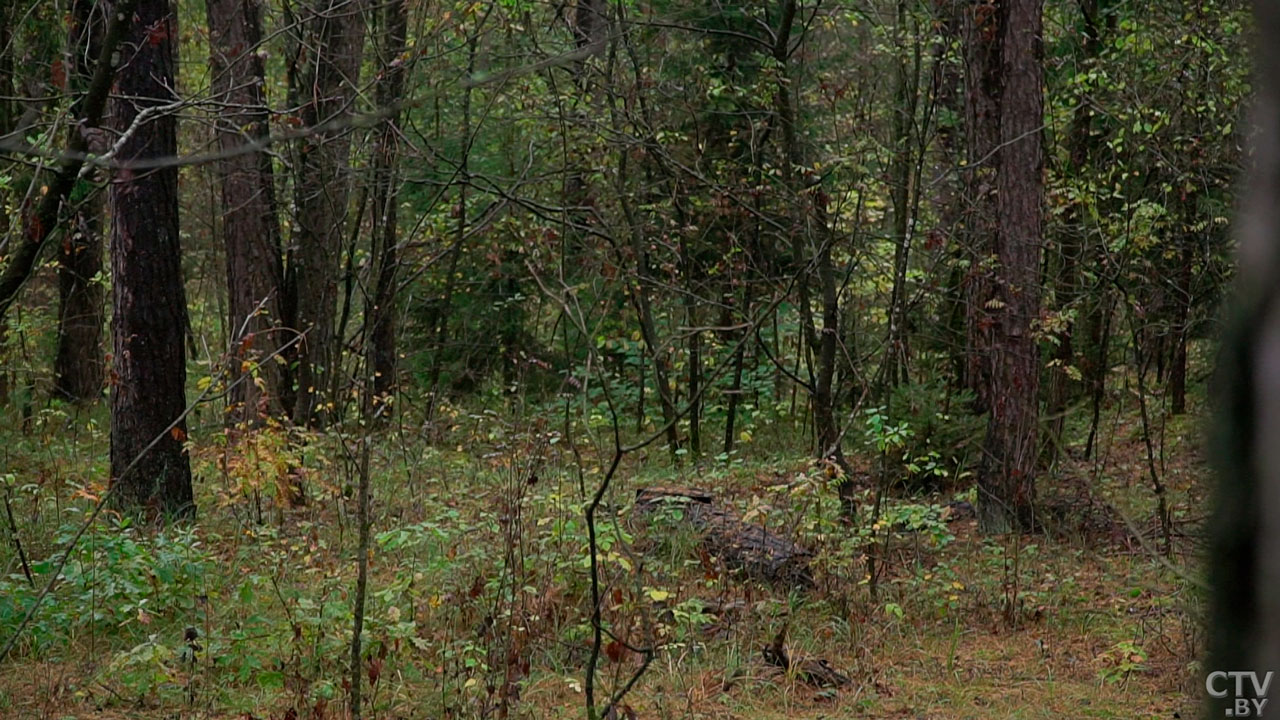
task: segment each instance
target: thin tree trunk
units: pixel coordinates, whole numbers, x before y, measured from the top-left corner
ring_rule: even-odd
[[[834,462],[843,470],[845,476],[838,488],[845,515],[851,517],[856,509],[850,468],[844,457],[840,441],[841,433],[834,414],[835,394],[833,386],[839,337],[839,311],[838,292],[832,256],[833,235],[828,222],[826,204],[828,200],[820,188],[805,188],[797,170],[804,166],[804,153],[800,143],[791,84],[787,74],[793,28],[798,8],[796,0],[784,0],[772,55],[779,66],[777,84],[774,89],[775,111],[781,131],[784,155],[783,172],[784,181],[793,194],[797,207],[791,245],[802,326],[806,343],[816,354],[811,397],[817,457]],[[812,227],[818,246],[813,260],[822,301],[822,328],[820,334],[815,325],[810,301],[807,268],[809,264],[804,240]]]
[[[121,148],[116,159],[124,166],[116,171],[111,185],[114,367],[111,397],[111,482],[120,506],[152,517],[195,514],[189,460],[182,443],[186,439],[185,408],[185,334],[187,323],[185,292],[182,284],[177,165],[141,170],[129,169],[129,162],[176,157],[176,114],[161,110],[157,115],[143,119],[133,136]],[[139,0],[125,43],[127,61],[116,84],[120,98],[112,102],[114,127],[121,131],[137,121],[140,112],[176,101],[173,91],[176,61],[176,16],[168,0]],[[155,440],[155,446],[144,454],[144,449]],[[124,470],[140,456],[129,473]]]
[[[1183,237],[1183,245],[1180,255],[1180,264],[1176,281],[1177,285],[1175,292],[1175,316],[1171,340],[1173,344],[1171,350],[1172,354],[1168,376],[1168,390],[1170,398],[1170,412],[1174,415],[1184,414],[1186,410],[1187,342],[1188,344],[1190,307],[1192,302],[1192,275],[1195,256],[1195,236],[1188,234]]]
[[[14,15],[18,8],[17,3],[5,2],[0,5],[0,137],[7,136],[15,130],[17,122],[15,103],[17,95],[15,82],[13,53],[17,50],[13,30],[15,26]],[[6,357],[8,325],[0,312],[0,407],[8,406],[10,395],[10,364]],[[9,213],[0,211],[0,234],[7,246],[11,224]],[[7,207],[10,201],[11,190],[7,187],[0,187],[0,207]]]
[[[1093,457],[1096,446],[1097,435],[1100,425],[1102,405],[1105,398],[1106,379],[1110,368],[1109,350],[1114,309],[1110,294],[1102,300],[1100,317],[1093,320],[1092,330],[1095,355],[1093,359],[1086,367],[1085,378],[1091,394],[1091,420],[1084,454],[1085,458]]]
[[[691,328],[687,347],[688,369],[687,384],[690,401],[687,415],[689,422],[689,451],[695,459],[701,452],[701,397],[702,363],[701,331],[697,330],[699,325],[696,294],[698,283],[698,270],[686,240],[682,239],[679,244],[685,282],[684,307],[687,327]]]
[[[1138,334],[1136,330],[1136,321],[1131,317],[1130,322],[1134,324],[1132,335],[1135,366],[1138,370],[1136,377],[1142,436],[1144,444],[1146,463],[1150,481],[1157,501],[1157,516],[1161,529],[1163,551],[1167,556],[1172,554],[1172,531],[1170,510],[1168,504],[1166,489],[1159,475],[1152,435],[1150,418],[1147,401],[1147,392],[1142,371],[1149,362],[1149,356],[1144,356],[1138,343]]]
[[[943,248],[947,272],[940,316],[944,319],[943,336],[949,348],[950,383],[957,387],[968,387],[967,376],[968,362],[965,293],[966,272],[960,262],[967,254],[967,239],[959,231],[965,185],[963,175],[956,170],[963,162],[959,132],[964,127],[953,118],[963,118],[963,63],[951,56],[950,47],[961,37],[959,0],[933,0],[932,8],[937,31],[931,78],[936,131],[937,170],[927,185],[935,190],[930,199],[939,222],[928,235],[926,246],[937,245]]]
[[[405,0],[392,0],[383,7],[383,22],[382,75],[375,91],[375,100],[389,115],[379,133],[375,154],[373,212],[375,216],[374,233],[377,273],[373,298],[374,322],[369,332],[374,395],[380,404],[397,387],[396,320],[395,290],[398,265],[397,251],[398,237],[397,219],[398,181],[396,170],[400,152],[400,112],[391,108],[402,98],[405,74],[404,59],[407,31],[407,9]]]
[[[629,283],[631,300],[637,313],[642,339],[652,360],[656,392],[659,398],[669,451],[675,456],[680,447],[680,439],[676,421],[676,408],[672,399],[665,355],[659,354],[659,345],[656,326],[653,316],[649,288],[652,283],[648,268],[648,255],[643,246],[643,242],[629,203],[625,196],[626,188],[620,188],[620,202],[623,206],[629,228],[630,245],[636,268],[636,277],[634,282]],[[627,176],[626,150],[620,153],[619,185]]]
[[[54,392],[63,398],[77,402],[91,402],[101,398],[104,384],[104,363],[102,341],[104,318],[105,289],[98,277],[103,270],[102,199],[95,191],[93,196],[85,199],[78,207],[59,253],[59,308],[57,350],[55,361]]]
[[[54,393],[66,399],[78,402],[89,402],[101,398],[104,380],[102,336],[105,290],[98,278],[103,269],[103,195],[91,188],[77,204],[59,252],[59,315],[57,347],[54,366]],[[71,6],[67,75],[77,90],[85,90],[91,84],[94,58],[101,52],[101,40],[106,24],[102,10],[89,0],[76,0]]]
[[[468,226],[467,184],[470,180],[470,153],[472,141],[471,112],[472,86],[468,85],[463,91],[462,104],[462,124],[459,130],[459,143],[462,148],[462,155],[459,162],[458,200],[456,211],[455,240],[450,252],[449,266],[445,281],[440,311],[435,328],[435,343],[428,387],[430,394],[427,416],[428,422],[433,420],[440,393],[439,385],[443,364],[443,355],[448,335],[448,320],[452,305],[457,268]],[[468,40],[468,53],[467,76],[474,75],[477,56],[477,46],[478,36],[473,34]]]
[[[895,242],[892,286],[889,311],[889,337],[886,345],[883,382],[891,388],[906,380],[909,361],[905,332],[907,295],[906,286],[911,249],[912,170],[914,161],[915,129],[921,56],[920,44],[917,39],[913,44],[913,56],[910,62],[905,58],[899,58],[894,105],[892,180],[890,195],[892,210],[892,230]],[[897,11],[897,41],[900,51],[904,43],[908,16],[907,1],[899,0]]]
[[[300,109],[300,119],[304,127],[316,128],[315,134],[303,140],[297,162],[295,235],[290,253],[296,275],[296,306],[298,330],[305,334],[297,356],[298,383],[293,418],[298,425],[323,426],[329,421],[335,398],[329,397],[341,359],[335,327],[339,265],[347,223],[351,175],[349,164],[351,128],[347,124],[354,113],[353,105],[362,56],[365,25],[363,14],[365,0],[317,0],[305,24],[308,69],[302,73],[301,86],[310,90]]]
[[[439,385],[443,364],[443,357],[448,336],[448,320],[451,309],[458,261],[462,251],[461,239],[464,233],[464,221],[460,220],[457,240],[449,252],[450,257],[438,316],[434,334],[432,362],[427,386],[430,397],[427,415],[428,423],[433,419],[440,393]],[[459,186],[460,204],[463,202],[465,186]],[[465,214],[465,205],[461,209]]]
[[[231,381],[239,380],[243,372],[252,372],[259,382],[248,379],[233,386],[229,399],[227,421],[233,424],[250,424],[283,412],[283,376],[276,361],[257,362],[283,343],[280,332],[283,277],[280,237],[271,158],[266,152],[243,152],[244,146],[264,141],[269,132],[265,90],[264,62],[259,48],[262,38],[261,4],[244,0],[207,0],[212,96],[218,107],[215,124],[219,148],[223,155],[218,164],[222,209],[221,227],[226,259],[228,299],[228,331]]]
[[[1047,463],[1055,462],[1061,449],[1067,409],[1073,388],[1072,369],[1076,365],[1075,321],[1070,314],[1083,294],[1081,272],[1088,251],[1087,232],[1078,203],[1074,203],[1067,209],[1062,236],[1058,242],[1058,277],[1054,292],[1055,310],[1062,315],[1061,328],[1055,335],[1056,345],[1046,393],[1045,412],[1048,423],[1046,434]],[[1077,173],[1085,170],[1091,157],[1094,143],[1090,129],[1092,110],[1088,103],[1082,102],[1076,107],[1068,131],[1066,172]],[[1103,20],[1099,0],[1082,0],[1079,4],[1085,31],[1080,62],[1082,69],[1091,68],[1102,49],[1102,31],[1110,26],[1110,20]]]
[[[615,188],[626,228],[628,244],[634,266],[634,277],[626,282],[629,298],[636,313],[643,342],[653,362],[653,378],[661,409],[668,449],[674,458],[679,458],[680,440],[676,410],[668,373],[668,359],[665,353],[661,353],[650,293],[654,283],[650,273],[648,251],[628,187],[630,148],[623,147],[618,150]],[[617,108],[611,105],[613,129],[621,135],[621,122]],[[619,257],[619,267],[625,266],[625,258]]]
[[[723,452],[727,454],[733,451],[736,438],[736,423],[739,405],[741,401],[743,392],[742,387],[746,356],[747,342],[739,342],[733,361],[734,365],[732,384],[727,394],[726,422],[723,443]],[[741,317],[750,317],[751,305],[750,284],[744,282]],[[742,332],[747,333],[750,329],[744,328]]]

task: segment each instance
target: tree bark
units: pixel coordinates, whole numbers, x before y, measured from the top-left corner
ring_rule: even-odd
[[[997,34],[999,64],[986,70],[998,70],[998,137],[996,190],[997,230],[994,236],[998,269],[991,288],[991,300],[984,304],[991,324],[989,418],[979,478],[979,525],[985,533],[1003,533],[1034,528],[1035,478],[1037,468],[1039,361],[1037,343],[1031,329],[1040,312],[1040,266],[1043,214],[1043,156],[1041,142],[1043,103],[1041,56],[1041,0],[1008,0],[996,4],[994,26],[978,23],[979,34],[992,30]]]
[[[244,372],[254,372],[258,382],[246,378],[231,389],[227,418],[232,424],[253,423],[265,416],[283,412],[281,365],[273,360],[258,363],[282,344],[280,299],[283,283],[280,237],[271,158],[266,152],[243,152],[244,146],[262,141],[269,133],[263,58],[259,51],[262,37],[261,3],[257,0],[209,0],[206,4],[209,30],[212,99],[219,104],[215,124],[219,148],[223,155],[218,164],[222,209],[222,234],[225,247],[229,313],[228,329],[231,381],[239,380]]]
[[[173,91],[176,60],[176,16],[168,0],[139,0],[122,54],[127,60],[117,81],[118,99],[113,101],[112,120],[119,131],[139,122],[136,132],[120,149],[110,194],[113,221],[111,247],[113,282],[113,371],[111,401],[111,480],[118,506],[153,517],[195,514],[189,460],[185,450],[185,336],[187,320],[179,241],[178,166],[131,169],[128,163],[176,157],[176,114],[163,110],[139,121],[139,113],[176,101]]]
[[[999,228],[996,203],[997,194],[998,153],[1000,146],[1001,46],[1001,13],[1005,5],[1001,3],[974,3],[966,8],[963,29],[967,71],[965,77],[965,115],[968,153],[965,169],[966,205],[964,216],[964,255],[967,268],[962,284],[965,311],[966,349],[964,368],[964,385],[975,393],[974,410],[983,413],[989,409],[992,380],[991,353],[993,319],[989,302],[992,298],[992,258],[995,253],[995,238]]]
[[[304,59],[308,68],[301,73],[301,87],[308,89],[298,115],[303,125],[316,131],[302,142],[297,163],[295,232],[290,249],[291,272],[295,273],[297,329],[304,334],[297,357],[297,391],[293,414],[294,423],[319,427],[330,421],[335,400],[331,395],[341,359],[335,329],[339,267],[347,221],[351,176],[349,165],[351,120],[362,55],[365,29],[363,14],[365,0],[317,0],[306,23]]]

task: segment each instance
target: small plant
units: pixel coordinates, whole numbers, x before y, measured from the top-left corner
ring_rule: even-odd
[[[1099,671],[1099,675],[1102,680],[1112,684],[1127,680],[1131,673],[1146,671],[1147,654],[1132,641],[1122,641],[1114,645],[1099,656],[1099,660],[1103,667]]]

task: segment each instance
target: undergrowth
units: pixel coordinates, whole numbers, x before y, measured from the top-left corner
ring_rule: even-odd
[[[785,447],[786,421],[762,424],[734,455],[673,459],[659,447],[628,457],[598,525],[605,633],[599,681],[608,692],[623,683],[651,649],[654,662],[622,706],[640,717],[818,717],[929,711],[928,717],[1003,717],[1039,706],[1029,717],[1162,717],[1191,707],[1200,643],[1200,597],[1193,580],[1171,571],[1123,536],[1061,533],[983,539],[966,512],[972,497],[951,455],[925,484],[914,479],[938,448],[884,423],[870,412],[864,420],[867,442],[856,462],[869,469],[854,522],[841,517],[831,469]],[[64,569],[0,674],[0,713],[17,717],[100,712],[161,717],[196,709],[210,717],[342,717],[355,566],[350,436],[298,436],[270,427],[190,446],[199,486],[197,522],[156,530],[105,511],[75,547]],[[364,660],[373,717],[581,717],[583,668],[591,648],[587,535],[581,508],[601,477],[607,450],[549,420],[508,423],[496,412],[446,408],[443,428],[392,422],[379,428],[374,463],[374,538]],[[8,528],[0,560],[0,641],[13,635],[104,487],[95,458],[103,446],[100,427],[79,417],[76,441],[54,438],[57,425],[7,431],[15,463],[2,482],[28,562],[24,568]],[[678,507],[642,516],[631,511],[637,488],[677,484],[711,490],[746,523],[764,526],[810,549],[814,588],[787,588],[745,578],[705,551]],[[853,678],[849,688],[815,688],[761,661],[761,649],[785,625],[792,655],[822,658]],[[1093,489],[1132,510],[1146,506],[1143,485],[1116,463],[1097,478]],[[1203,473],[1188,446],[1170,455],[1176,508],[1191,509]],[[1090,474],[1090,462],[1067,458],[1059,475]],[[874,478],[893,476],[877,514]],[[294,486],[305,488],[306,504],[288,502]],[[1132,439],[1117,431],[1114,453]],[[887,457],[895,472],[877,476]]]

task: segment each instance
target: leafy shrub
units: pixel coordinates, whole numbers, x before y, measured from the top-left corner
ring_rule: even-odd
[[[954,485],[969,474],[972,459],[978,457],[978,448],[986,422],[984,416],[972,414],[969,410],[975,397],[970,390],[954,391],[939,381],[900,385],[891,393],[888,405],[869,409],[865,415],[865,438],[869,449],[886,455],[891,473],[912,492],[931,491]]]
[[[212,561],[194,528],[171,527],[152,535],[138,532],[126,519],[100,524],[82,536],[61,573],[58,585],[36,614],[23,636],[24,650],[35,651],[64,646],[84,633],[111,631],[114,635],[129,627],[143,637],[155,631],[158,623],[186,621],[194,611]],[[15,632],[60,561],[61,551],[80,528],[70,523],[59,530],[57,541],[58,553],[32,563],[34,588],[19,571],[0,579],[0,633],[6,637]]]

